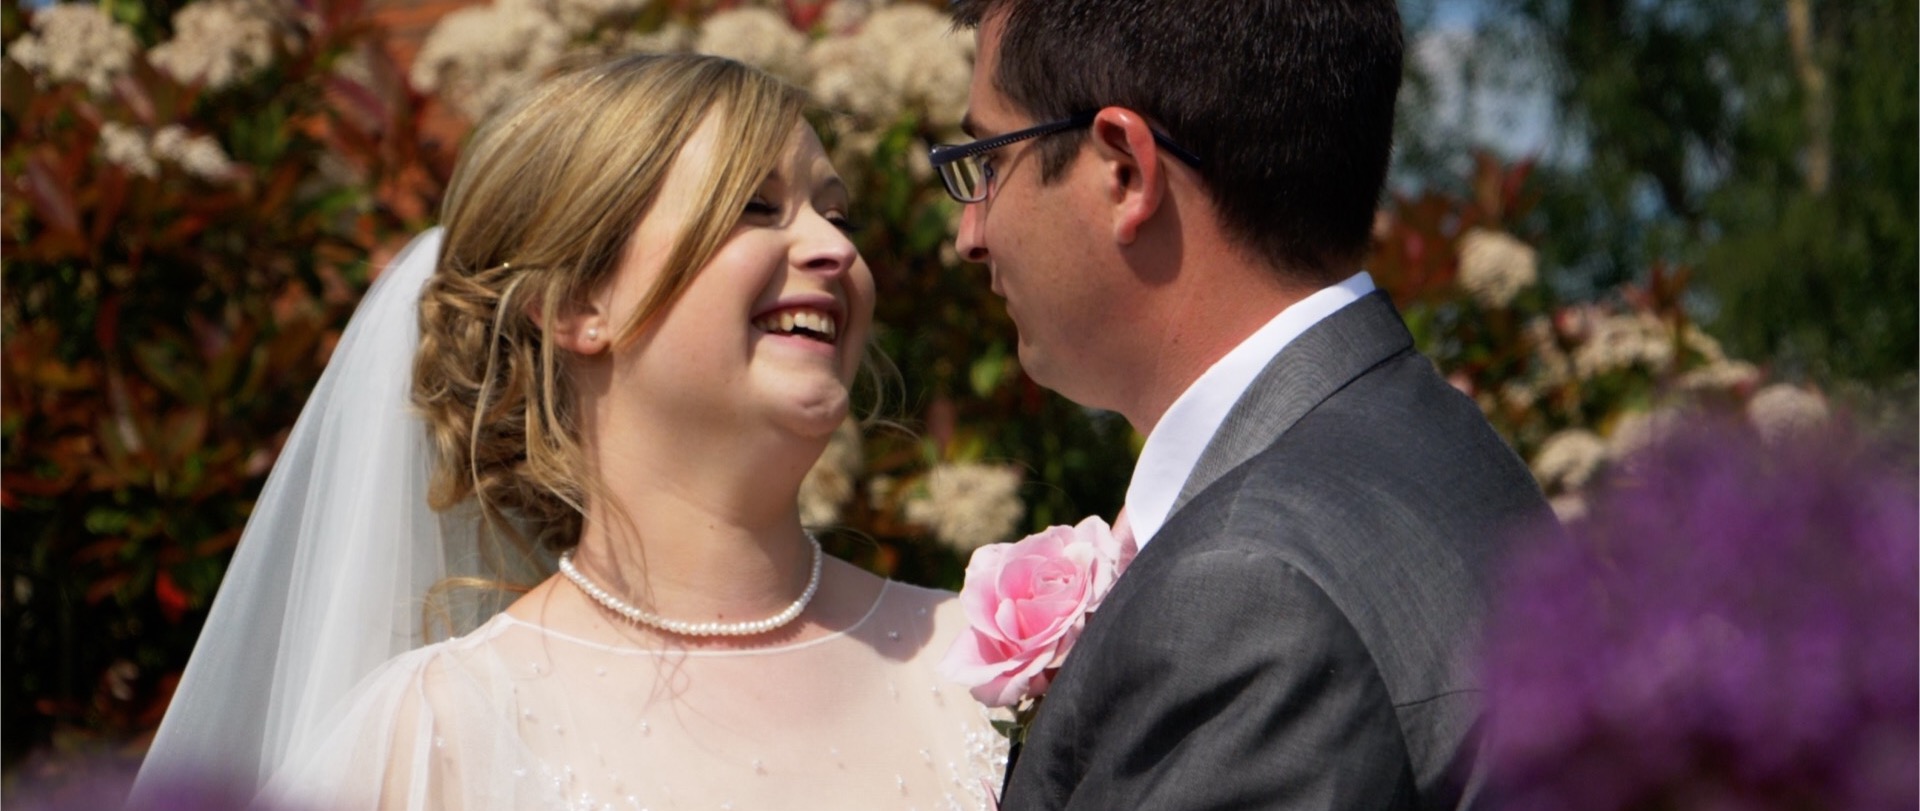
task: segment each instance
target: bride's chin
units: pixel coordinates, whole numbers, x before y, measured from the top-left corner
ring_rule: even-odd
[[[775,418],[782,428],[798,436],[811,439],[826,439],[843,423],[850,411],[850,396],[844,388],[813,392],[788,404],[776,413]]]

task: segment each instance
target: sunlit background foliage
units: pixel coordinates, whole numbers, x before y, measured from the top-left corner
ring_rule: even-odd
[[[949,242],[956,213],[924,159],[927,143],[957,140],[973,49],[932,3],[871,1],[495,0],[446,13],[420,43],[396,43],[361,0],[113,0],[32,7],[0,4],[0,128],[5,134],[1,392],[5,755],[10,770],[32,753],[122,744],[133,753],[158,720],[266,473],[359,295],[405,238],[430,224],[465,128],[538,76],[568,62],[635,50],[703,50],[758,64],[813,92],[828,112],[817,123],[857,199],[858,240],[879,281],[878,346],[901,370],[877,425],[845,428],[802,490],[803,517],[829,527],[833,550],[885,575],[952,588],[972,547],[1118,507],[1140,438],[1116,415],[1087,411],[1043,391],[1020,372],[1012,327],[980,268],[960,263]],[[1911,3],[1590,3],[1490,0],[1461,61],[1468,99],[1512,88],[1512,76],[1531,75],[1557,137],[1537,155],[1506,154],[1456,130],[1417,59],[1402,103],[1401,166],[1377,221],[1371,271],[1399,303],[1422,348],[1527,459],[1564,519],[1588,514],[1587,485],[1696,411],[1744,415],[1762,436],[1791,437],[1841,417],[1911,448],[1915,351],[1915,22]],[[1436,4],[1408,4],[1417,38]]]

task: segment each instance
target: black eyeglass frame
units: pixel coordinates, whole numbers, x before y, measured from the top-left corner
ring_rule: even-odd
[[[960,192],[946,167],[955,162],[990,152],[1011,144],[1056,133],[1089,126],[1097,116],[1098,111],[1088,111],[1060,120],[960,145],[938,144],[931,146],[929,153],[930,163],[938,172],[949,195],[958,202],[971,203],[985,201],[992,178],[990,172],[982,171],[986,181],[981,184],[982,190],[977,198],[969,199]],[[1178,145],[1157,130],[1150,130],[1155,141],[1160,147],[1189,165],[1198,168],[1203,163],[1198,156]]]

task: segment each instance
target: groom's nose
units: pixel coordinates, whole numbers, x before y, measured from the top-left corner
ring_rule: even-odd
[[[964,204],[962,210],[955,240],[956,250],[963,259],[970,262],[987,263],[990,259],[984,240],[985,201]]]

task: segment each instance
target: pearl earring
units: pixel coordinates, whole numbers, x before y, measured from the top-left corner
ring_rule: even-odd
[[[594,327],[589,327],[586,332],[586,336],[589,341],[598,341],[599,337],[599,330]]]

